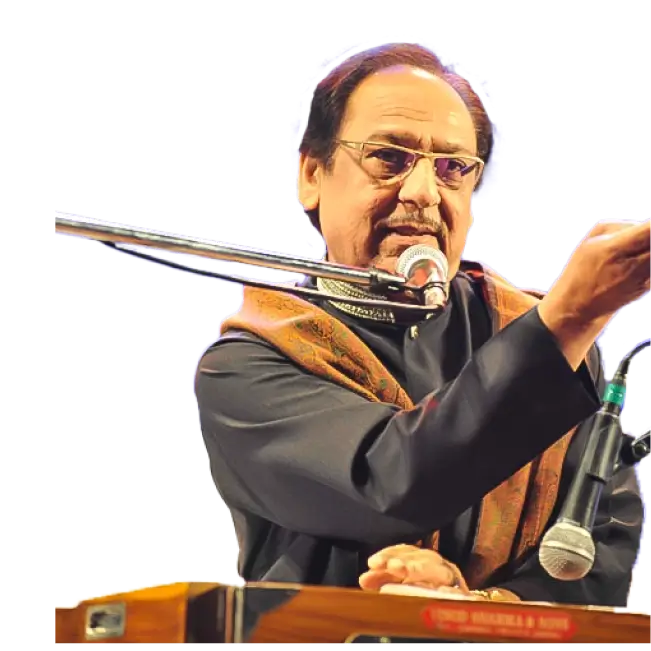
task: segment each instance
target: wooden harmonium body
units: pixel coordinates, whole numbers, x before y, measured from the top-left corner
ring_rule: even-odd
[[[239,587],[210,583],[179,583],[83,601],[74,609],[56,609],[56,642],[159,643],[188,642],[448,642],[650,642],[650,619],[648,615],[603,608],[529,603],[486,602],[370,593],[355,589],[262,583],[252,583]]]

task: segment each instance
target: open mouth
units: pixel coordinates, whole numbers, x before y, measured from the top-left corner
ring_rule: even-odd
[[[392,239],[403,240],[405,244],[410,245],[416,239],[427,238],[427,245],[435,246],[445,254],[446,250],[444,233],[440,231],[436,232],[432,229],[416,225],[400,225],[383,229],[382,235],[382,239],[391,237]]]
[[[401,225],[388,229],[390,233],[395,233],[400,235],[409,236],[429,236],[436,237],[436,234],[430,229],[425,228],[414,225]]]

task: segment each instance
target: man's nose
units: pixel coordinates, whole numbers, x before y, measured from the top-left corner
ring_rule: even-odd
[[[439,204],[441,199],[432,161],[426,158],[420,158],[416,163],[410,174],[406,177],[402,183],[399,195],[400,201],[404,203],[413,203],[419,208],[424,208]]]

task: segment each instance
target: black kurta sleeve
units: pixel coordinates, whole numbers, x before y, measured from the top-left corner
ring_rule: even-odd
[[[370,402],[343,387],[303,370],[269,346],[255,341],[223,341],[209,350],[200,361],[195,385],[201,424],[216,485],[228,506],[254,514],[294,532],[377,546],[401,542],[441,528],[599,407],[593,383],[585,381],[585,373],[572,371],[535,308],[506,327],[476,351],[457,378],[436,395],[428,395],[411,410],[400,410],[392,405]]]
[[[634,468],[624,468],[614,475],[605,487],[600,500],[592,533],[596,550],[595,561],[592,569],[582,580],[565,582],[554,579],[547,574],[538,561],[538,550],[531,554],[509,578],[498,586],[512,591],[524,600],[611,606],[625,606],[632,577],[632,571],[639,549],[643,518],[643,505]],[[566,497],[571,482],[580,464],[582,455],[590,432],[589,428],[581,428],[569,447],[562,473],[561,487],[548,527],[553,526]],[[606,385],[602,367],[599,363],[599,374],[596,380],[599,394],[603,394]]]

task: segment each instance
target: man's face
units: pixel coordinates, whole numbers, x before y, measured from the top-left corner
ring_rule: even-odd
[[[360,165],[360,151],[339,144],[329,171],[308,157],[301,157],[299,196],[305,209],[318,209],[329,260],[347,265],[376,268],[395,273],[397,260],[404,250],[415,244],[425,244],[441,249],[448,259],[451,279],[457,272],[471,222],[470,203],[476,176],[475,170],[468,174],[458,189],[450,189],[437,182],[431,159],[421,158],[407,177],[399,183],[386,186],[378,184]],[[380,71],[364,80],[351,95],[338,139],[359,142],[371,141],[392,143],[427,152],[476,155],[475,129],[469,112],[462,100],[446,82],[424,71],[410,67],[401,66]]]

